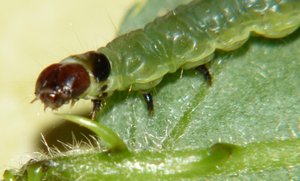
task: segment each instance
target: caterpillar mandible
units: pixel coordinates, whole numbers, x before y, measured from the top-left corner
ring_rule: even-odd
[[[115,91],[129,89],[137,91],[142,91],[149,111],[153,111],[153,103],[150,89],[159,84],[165,74],[174,72],[180,68],[187,69],[198,68],[210,83],[211,78],[205,64],[211,60],[216,49],[228,51],[236,49],[243,45],[252,33],[271,38],[280,38],[288,35],[295,31],[300,25],[300,2],[296,0],[224,0],[194,0],[188,4],[182,5],[162,16],[157,18],[142,29],[138,29],[118,37],[110,42],[104,47],[97,50],[70,56],[60,62],[49,66],[41,72],[37,80],[35,91],[36,98],[42,101],[46,107],[56,109],[69,102],[73,102],[81,98],[91,100],[94,104],[93,113],[100,108],[101,102]]]

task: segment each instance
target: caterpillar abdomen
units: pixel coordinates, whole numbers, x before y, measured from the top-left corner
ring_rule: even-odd
[[[288,1],[268,0],[246,0],[242,1],[232,0],[212,0],[208,1],[194,0],[190,4],[181,6],[176,9],[146,25],[144,29],[131,32],[120,37],[109,43],[106,48],[111,52],[107,54],[109,58],[111,53],[115,54],[118,58],[110,60],[123,67],[116,74],[122,74],[121,86],[117,88],[122,90],[127,88],[131,85],[135,89],[145,89],[150,88],[154,85],[148,83],[160,79],[164,74],[175,71],[179,68],[190,68],[198,66],[205,63],[211,59],[215,50],[219,49],[227,51],[235,49],[241,46],[248,38],[251,32],[272,38],[277,38],[285,36],[297,29],[300,23],[300,2],[293,0]],[[107,52],[102,47],[98,51],[105,54]]]
[[[160,82],[164,75],[170,72],[174,72],[180,68],[188,69],[199,66],[206,63],[211,60],[216,49],[228,51],[240,47],[249,37],[252,32],[271,38],[277,38],[285,36],[296,30],[300,24],[300,1],[296,0],[195,0],[188,4],[180,6],[174,10],[146,25],[143,29],[139,29],[120,36],[95,52],[90,52],[83,54],[68,57],[59,64],[53,67],[51,71],[46,69],[40,76],[37,83],[36,92],[37,98],[42,100],[49,107],[56,108],[70,100],[81,98],[98,100],[102,100],[111,94],[116,90],[123,90],[127,89],[136,90],[146,90],[152,88]],[[70,71],[73,77],[86,81],[83,87],[76,87],[81,80],[76,82],[67,77],[62,72],[60,76],[61,68]],[[76,75],[76,71],[71,71],[72,67],[77,67],[81,73],[80,77]],[[82,67],[67,65],[75,63],[81,65]],[[53,72],[58,75],[56,76],[51,76]],[[60,85],[56,82],[65,82]],[[61,80],[55,80],[58,76]],[[77,90],[75,94],[72,90]]]

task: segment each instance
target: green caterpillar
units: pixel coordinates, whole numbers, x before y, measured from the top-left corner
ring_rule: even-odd
[[[128,89],[143,91],[149,112],[153,110],[152,97],[148,90],[160,83],[165,74],[174,72],[180,68],[186,69],[197,68],[204,73],[206,79],[210,82],[211,78],[205,64],[211,60],[216,49],[228,51],[236,49],[244,44],[252,33],[271,38],[278,38],[286,36],[295,31],[300,26],[300,2],[296,0],[224,0],[195,0],[186,5],[179,6],[174,10],[148,24],[142,29],[138,29],[118,37],[98,50],[68,57],[59,63],[51,65],[41,72],[37,80],[35,93],[36,99],[40,99],[46,107],[56,109],[69,101],[73,102],[81,98],[93,100],[94,106],[93,112],[99,109],[101,102],[115,91]]]

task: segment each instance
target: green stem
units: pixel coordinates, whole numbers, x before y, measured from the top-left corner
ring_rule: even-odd
[[[11,171],[6,174],[5,180],[12,178],[20,178],[29,180],[33,180],[36,178],[44,180],[129,180],[163,180],[186,179],[195,179],[221,177],[231,177],[254,172],[258,173],[267,170],[273,170],[274,172],[283,168],[295,167],[299,167],[300,163],[300,139],[294,139],[292,140],[283,140],[271,142],[264,142],[252,143],[244,146],[240,146],[223,143],[218,143],[209,148],[203,150],[199,149],[189,150],[166,150],[158,152],[143,151],[137,152],[119,152],[116,154],[109,154],[102,152],[92,153],[88,153],[77,155],[56,157],[48,160],[43,160],[25,165],[22,170],[18,173]]]
[[[109,152],[115,152],[124,151],[128,151],[127,145],[126,145],[120,137],[114,132],[110,129],[104,125],[100,123],[87,118],[73,115],[62,115],[64,114],[60,115],[59,116],[69,121],[73,122],[82,126],[92,131],[101,139],[105,142],[108,148]]]

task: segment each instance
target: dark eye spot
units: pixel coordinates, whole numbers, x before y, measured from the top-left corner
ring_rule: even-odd
[[[103,93],[102,95],[103,99],[105,96],[106,98],[108,94],[107,93]]]
[[[92,61],[92,72],[95,77],[97,81],[102,81],[107,80],[107,79],[110,74],[111,68],[110,63],[107,57],[103,54],[102,54],[92,51],[93,52],[89,52],[87,59],[91,61]]]

